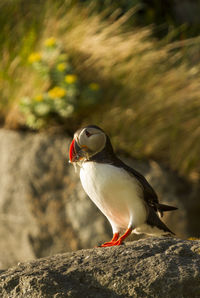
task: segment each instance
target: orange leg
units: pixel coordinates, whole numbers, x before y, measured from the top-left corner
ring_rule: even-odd
[[[105,247],[116,246],[121,245],[124,240],[125,239],[131,234],[132,230],[131,228],[128,228],[124,234],[120,237],[119,238],[119,233],[115,233],[113,236],[112,240],[109,242],[107,242],[101,245],[101,247]]]

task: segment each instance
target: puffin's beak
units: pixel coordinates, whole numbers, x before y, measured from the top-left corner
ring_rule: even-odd
[[[84,149],[87,149],[84,147],[79,147],[79,146],[76,141],[77,140],[73,139],[70,146],[69,151],[69,161],[72,162],[76,162],[84,157]]]
[[[74,158],[76,157],[75,144],[75,139],[73,139],[70,145],[69,152],[69,161],[72,162],[73,162]]]

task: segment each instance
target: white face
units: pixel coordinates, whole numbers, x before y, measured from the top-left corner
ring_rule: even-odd
[[[92,155],[93,155],[101,151],[102,151],[105,146],[106,140],[106,136],[104,132],[96,128],[84,128],[79,134],[78,136],[75,136],[75,139],[80,147],[86,148],[85,150]]]
[[[101,130],[97,128],[91,127],[87,127],[80,130],[75,133],[74,138],[70,147],[70,158],[71,162],[77,162],[85,159],[89,159],[92,156],[103,150],[105,146],[106,142],[106,137],[105,133]]]

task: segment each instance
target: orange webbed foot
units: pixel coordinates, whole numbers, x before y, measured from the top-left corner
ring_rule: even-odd
[[[119,233],[115,233],[113,236],[112,240],[108,242],[103,243],[105,244],[100,245],[100,247],[107,247],[115,245],[112,243],[116,242],[119,237]]]
[[[101,247],[105,247],[118,246],[122,244],[122,240],[119,240],[115,241],[107,242],[101,245]]]
[[[119,238],[119,233],[115,233],[113,236],[112,240],[109,242],[107,242],[101,245],[100,247],[105,247],[118,246],[122,244],[125,238],[126,238],[131,234],[132,230],[131,228],[128,228],[124,234],[120,237]]]

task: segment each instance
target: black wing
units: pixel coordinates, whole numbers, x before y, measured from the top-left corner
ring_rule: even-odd
[[[129,174],[137,179],[141,186],[143,190],[143,197],[146,202],[150,208],[151,207],[156,213],[157,211],[159,212],[161,216],[163,216],[163,212],[168,211],[172,211],[177,209],[177,207],[171,206],[165,204],[161,204],[159,203],[157,194],[142,174],[137,171],[126,164],[116,157],[115,158],[111,164],[112,164],[115,166],[125,169]]]
[[[159,203],[157,194],[142,174],[137,171],[124,163],[120,159],[116,158],[115,162],[112,164],[114,165],[121,168],[125,169],[129,174],[137,179],[141,185],[143,190],[144,199],[150,207],[151,207],[156,211],[158,211],[158,207]]]

